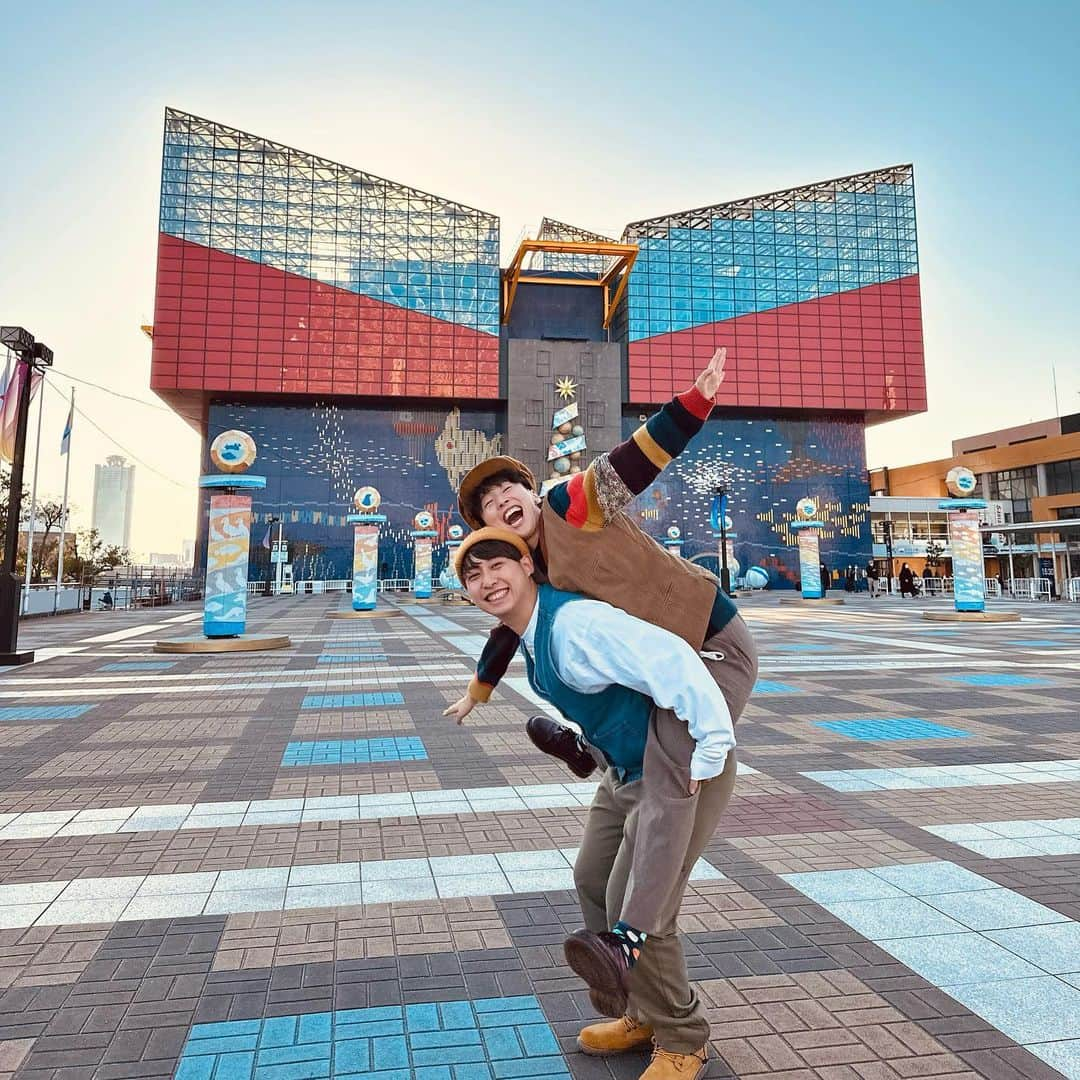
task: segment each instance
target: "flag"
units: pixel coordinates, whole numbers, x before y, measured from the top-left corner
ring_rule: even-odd
[[[268,524],[262,543],[262,547],[268,550],[271,550],[271,535],[272,525]]]
[[[18,402],[25,379],[29,370],[29,364],[16,361],[4,391],[2,403],[0,407],[0,458],[9,462],[14,460],[18,415]],[[35,373],[31,383],[31,401],[41,381],[42,376]]]
[[[71,405],[62,436],[60,451],[61,455],[65,455],[69,453],[73,425],[74,405],[73,400]]]

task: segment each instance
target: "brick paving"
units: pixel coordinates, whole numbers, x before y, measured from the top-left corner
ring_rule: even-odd
[[[573,892],[556,871],[526,870],[508,892],[481,860],[574,849],[588,810],[561,787],[578,781],[526,741],[523,722],[538,708],[518,692],[523,667],[459,728],[439,715],[467,682],[475,638],[489,622],[469,607],[404,602],[363,624],[328,620],[338,596],[253,601],[249,629],[291,634],[291,650],[261,655],[155,657],[152,642],[198,631],[196,608],[98,614],[24,623],[22,642],[48,651],[31,669],[0,673],[0,1079],[384,1075],[387,1080],[464,1080],[526,1076],[634,1080],[648,1058],[589,1059],[576,1051],[575,1035],[595,1014],[561,954],[562,938],[581,924]],[[704,856],[719,875],[691,883],[680,916],[689,967],[713,1025],[710,1075],[836,1080],[980,1076],[1007,1079],[1080,1076],[1080,853],[1069,849],[1069,822],[1080,817],[1080,781],[967,784],[884,790],[837,790],[804,774],[1068,761],[1080,754],[1080,611],[1063,604],[1022,607],[1023,623],[939,631],[919,619],[921,602],[855,602],[815,614],[785,609],[767,595],[742,604],[763,653],[761,685],[739,727],[741,774],[728,812]],[[1003,932],[969,925],[986,901],[893,899],[889,884],[907,871],[962,882],[969,871],[1018,922]],[[347,865],[402,867],[362,897],[336,903],[334,885],[228,891],[228,874],[254,871],[316,881]],[[982,972],[962,947],[922,948],[942,909],[961,921],[951,932],[1005,950],[1024,977]],[[937,835],[926,828],[1000,822],[1015,832],[1033,820],[1052,854],[1014,855],[1020,847],[979,848],[980,832]],[[54,925],[43,911],[70,880],[119,898],[57,902],[81,920]],[[219,876],[227,910],[202,914],[184,883]],[[447,813],[393,809],[402,791],[448,801]],[[418,861],[463,876],[433,879],[432,894],[413,900]],[[162,891],[133,917],[119,915],[145,877]],[[821,894],[855,889],[854,899],[815,902],[797,884]],[[360,797],[360,820],[348,820],[335,802]],[[386,799],[378,814],[366,817],[364,798]],[[867,937],[878,904],[891,915]],[[873,878],[885,900],[858,893]]]

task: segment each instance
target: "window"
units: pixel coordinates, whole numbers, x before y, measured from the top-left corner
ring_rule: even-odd
[[[1080,492],[1080,458],[1050,463],[1046,467],[1048,495],[1054,495],[1069,494],[1075,492]]]
[[[591,428],[603,428],[606,424],[606,403],[604,400],[587,402],[586,411],[587,425]]]
[[[1032,522],[1031,500],[1038,495],[1037,469],[1033,466],[1001,471],[989,474],[990,499],[1008,501],[1012,504],[1011,522],[1015,523]]]
[[[594,379],[596,372],[595,355],[591,352],[583,352],[580,357],[580,377],[583,379]]]
[[[531,399],[526,401],[525,416],[525,426],[541,426],[543,423],[543,401],[538,399]]]
[[[551,368],[551,352],[548,350],[538,350],[536,356],[536,375],[539,377],[546,377],[550,376]]]

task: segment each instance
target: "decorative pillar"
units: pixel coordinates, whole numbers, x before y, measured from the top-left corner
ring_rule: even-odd
[[[234,638],[244,634],[246,624],[248,567],[250,546],[252,498],[243,491],[266,488],[266,477],[245,474],[256,459],[256,444],[248,433],[231,429],[219,435],[210,446],[210,460],[221,472],[200,477],[199,487],[213,491],[210,500],[203,629],[207,639]]]
[[[662,542],[667,550],[677,557],[681,557],[682,553],[683,540],[681,538],[681,529],[676,525],[672,525],[667,530],[666,539]]]
[[[448,552],[448,561],[446,567],[440,576],[440,580],[446,590],[451,593],[460,593],[463,587],[457,576],[455,565],[455,553],[462,543],[464,536],[464,528],[458,524],[453,524],[448,527],[446,545]]]
[[[988,507],[985,499],[971,497],[977,486],[977,479],[970,469],[958,466],[949,470],[946,476],[946,488],[955,497],[939,502],[939,508],[948,511],[948,519],[954,586],[954,603],[956,612],[983,612],[985,608],[985,578],[979,511]]]
[[[415,599],[429,599],[432,594],[432,543],[437,534],[433,515],[425,510],[417,513],[413,520],[413,529],[410,534],[414,541],[414,570],[413,591]]]
[[[371,486],[365,486],[357,489],[354,495],[354,506],[356,513],[347,516],[346,521],[354,526],[353,540],[352,611],[374,611],[377,605],[378,583],[378,552],[380,525],[387,521],[386,516],[378,513],[381,497],[377,489]]]
[[[825,523],[817,519],[817,504],[812,498],[802,498],[796,505],[797,520],[791,523],[790,529],[797,534],[800,566],[801,594],[804,600],[823,600],[824,594],[820,571],[820,530],[824,528]]]

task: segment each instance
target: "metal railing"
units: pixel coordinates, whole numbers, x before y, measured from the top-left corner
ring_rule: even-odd
[[[1046,578],[1039,577],[1037,578],[1011,578],[1005,580],[1009,598],[1028,601],[1050,601],[1052,597],[1051,580]]]
[[[1066,582],[1065,597],[1069,602],[1080,603],[1080,577],[1068,578]]]

